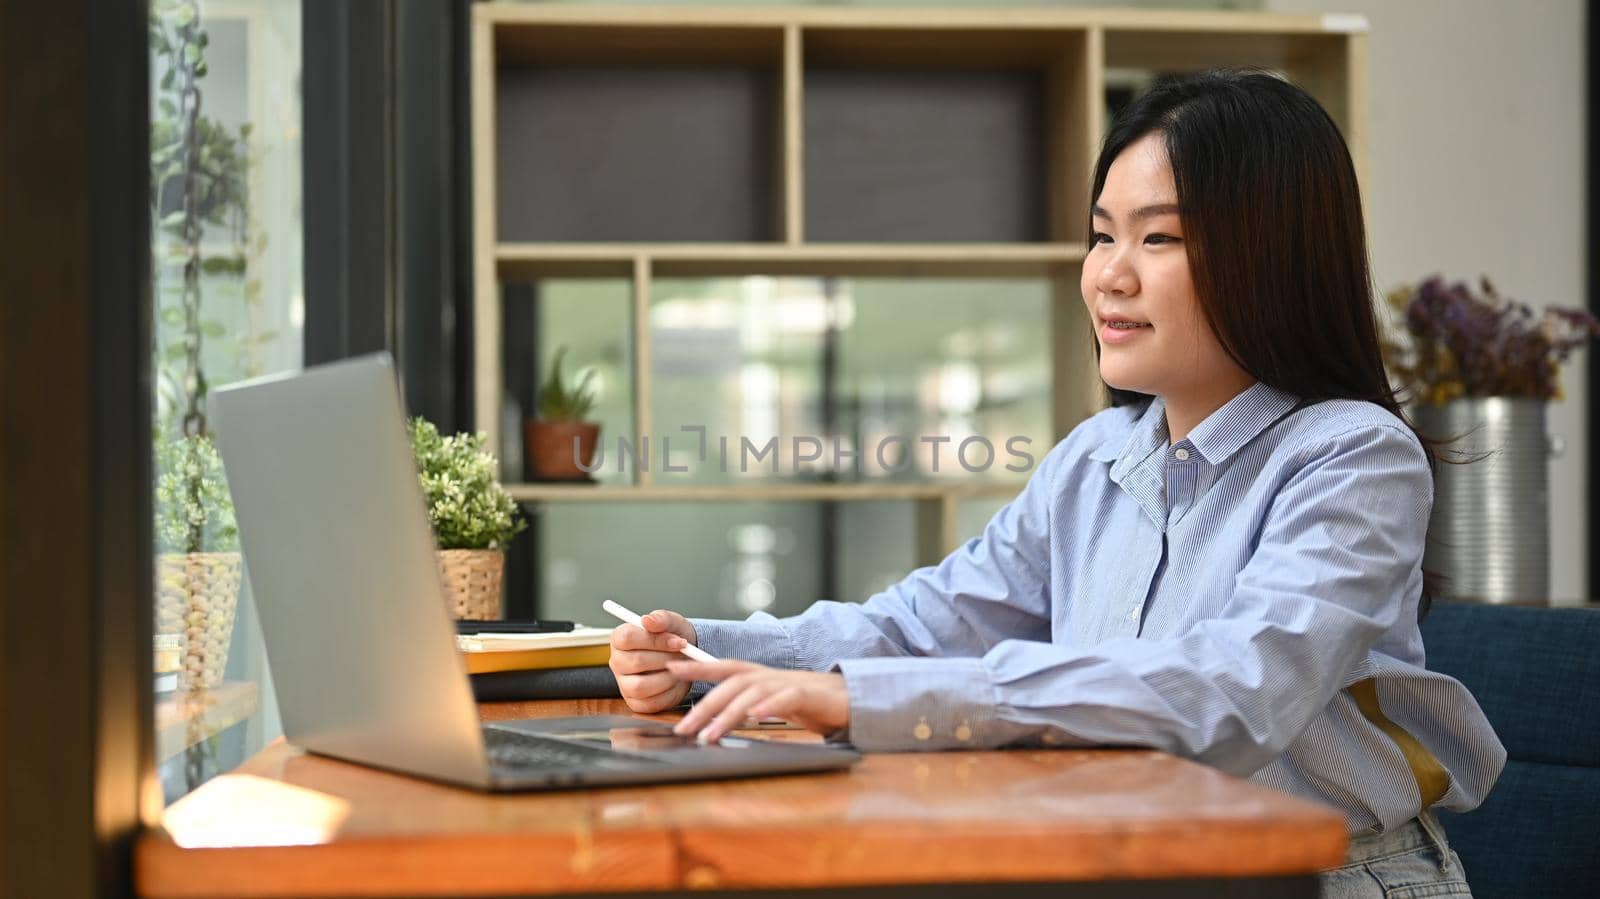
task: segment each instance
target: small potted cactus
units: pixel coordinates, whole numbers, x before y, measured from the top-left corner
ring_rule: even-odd
[[[592,481],[589,475],[600,431],[600,424],[587,420],[596,399],[590,384],[594,375],[594,369],[586,370],[570,389],[562,377],[562,363],[567,348],[563,346],[555,353],[548,377],[540,389],[538,400],[539,418],[525,421],[525,436],[530,472],[534,480],[580,482]]]

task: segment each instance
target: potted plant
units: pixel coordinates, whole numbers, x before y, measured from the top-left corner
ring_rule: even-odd
[[[213,688],[222,681],[232,635],[241,577],[241,562],[236,524],[219,457],[209,437],[201,436],[166,439],[158,437],[155,452],[158,475],[155,493],[157,555],[157,590],[156,631],[159,642],[175,644],[180,658],[176,689],[186,692]]]
[[[1466,283],[1449,283],[1436,275],[1416,286],[1396,289],[1387,298],[1403,327],[1385,340],[1384,356],[1401,392],[1413,402],[1413,416],[1424,435],[1447,442],[1445,460],[1457,463],[1440,467],[1424,564],[1445,575],[1447,596],[1490,602],[1542,602],[1548,600],[1548,458],[1551,452],[1545,424],[1547,403],[1560,398],[1559,367],[1572,353],[1600,335],[1600,322],[1581,308],[1549,308],[1539,315],[1525,304],[1501,297],[1485,277],[1478,295]]]
[[[517,504],[496,479],[496,459],[483,449],[486,437],[483,433],[442,436],[436,426],[419,416],[409,422],[410,438],[428,508],[428,515],[439,546],[438,562],[453,617],[464,619],[489,620],[501,618],[501,593],[504,565],[504,550],[514,536],[527,526]]]
[[[595,373],[593,369],[585,371],[574,386],[568,389],[562,375],[562,362],[567,348],[563,346],[554,355],[549,376],[539,390],[538,404],[539,418],[525,422],[525,435],[530,469],[535,480],[554,481],[588,481],[600,429],[599,424],[587,420],[596,399],[590,384]]]

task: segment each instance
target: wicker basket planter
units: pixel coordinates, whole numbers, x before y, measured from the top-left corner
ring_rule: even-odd
[[[193,691],[213,688],[222,682],[235,620],[241,576],[241,555],[237,552],[164,554],[157,558],[157,634],[171,634],[179,636],[180,658],[177,687],[178,691]]]
[[[501,618],[502,584],[504,565],[504,553],[499,550],[442,550],[438,552],[439,566],[451,614],[455,619],[492,620]]]

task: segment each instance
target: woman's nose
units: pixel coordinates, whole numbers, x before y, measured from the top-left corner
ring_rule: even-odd
[[[1131,268],[1114,256],[1100,270],[1095,281],[1097,289],[1103,294],[1123,296],[1129,296],[1138,292],[1138,281]]]

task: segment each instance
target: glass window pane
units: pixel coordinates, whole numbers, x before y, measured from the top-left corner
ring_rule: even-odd
[[[1009,502],[1010,498],[983,498],[963,500],[957,506],[956,535],[958,542],[962,543],[980,535],[993,517]]]
[[[539,509],[541,615],[603,625],[599,604],[610,597],[640,612],[654,608],[671,608],[689,616],[742,618],[757,610],[779,615],[797,614],[821,595],[821,521],[818,504],[808,503],[554,503]]]
[[[1015,480],[1024,476],[1006,470],[1008,441],[1017,437],[1047,448],[1050,431],[1049,284],[1043,280],[915,279],[748,277],[658,280],[653,286],[651,310],[653,421],[657,435],[676,435],[683,427],[706,428],[707,453],[700,457],[697,434],[674,439],[671,462],[687,473],[661,472],[657,483],[728,483],[776,477],[788,480]]]
[[[917,566],[917,504],[910,502],[859,501],[832,504],[836,516],[831,535],[836,551],[836,594],[817,597],[849,601],[861,601],[899,581]]]
[[[300,5],[292,0],[153,4],[150,37],[152,247],[156,485],[156,754],[164,792],[169,801],[247,758],[281,733],[263,647],[244,579],[223,471],[207,441],[206,391],[239,379],[297,368],[301,364],[303,327],[300,124]]]
[[[655,431],[664,437],[681,434],[672,447],[670,464],[688,469],[687,473],[660,472],[657,483],[724,483],[780,477],[815,479],[822,471],[816,464],[797,459],[792,438],[823,436],[822,361],[830,311],[829,285],[817,279],[751,277],[747,278],[663,279],[652,284],[652,416]],[[682,432],[685,428],[705,428],[706,452],[702,459],[697,435]]]
[[[887,476],[876,451],[891,435],[913,435],[917,446],[914,473],[930,479],[1013,481],[1026,476],[1006,469],[1008,463],[1022,464],[1007,448],[1013,437],[1030,441],[1016,446],[1047,449],[1051,442],[1050,283],[1042,280],[921,279],[917,280],[857,279],[850,282],[855,321],[842,334],[841,374],[846,406],[852,410],[852,437],[871,451],[862,461],[868,476]],[[977,437],[961,452],[962,442]]]
[[[916,503],[902,501],[849,501],[845,502],[719,503],[550,504],[539,508],[541,613],[550,617],[595,623],[600,601],[611,597],[639,610],[664,606],[692,616],[742,618],[758,610],[781,616],[797,614],[819,599],[862,600],[900,580],[916,566]],[[826,583],[831,571],[835,586]]]

